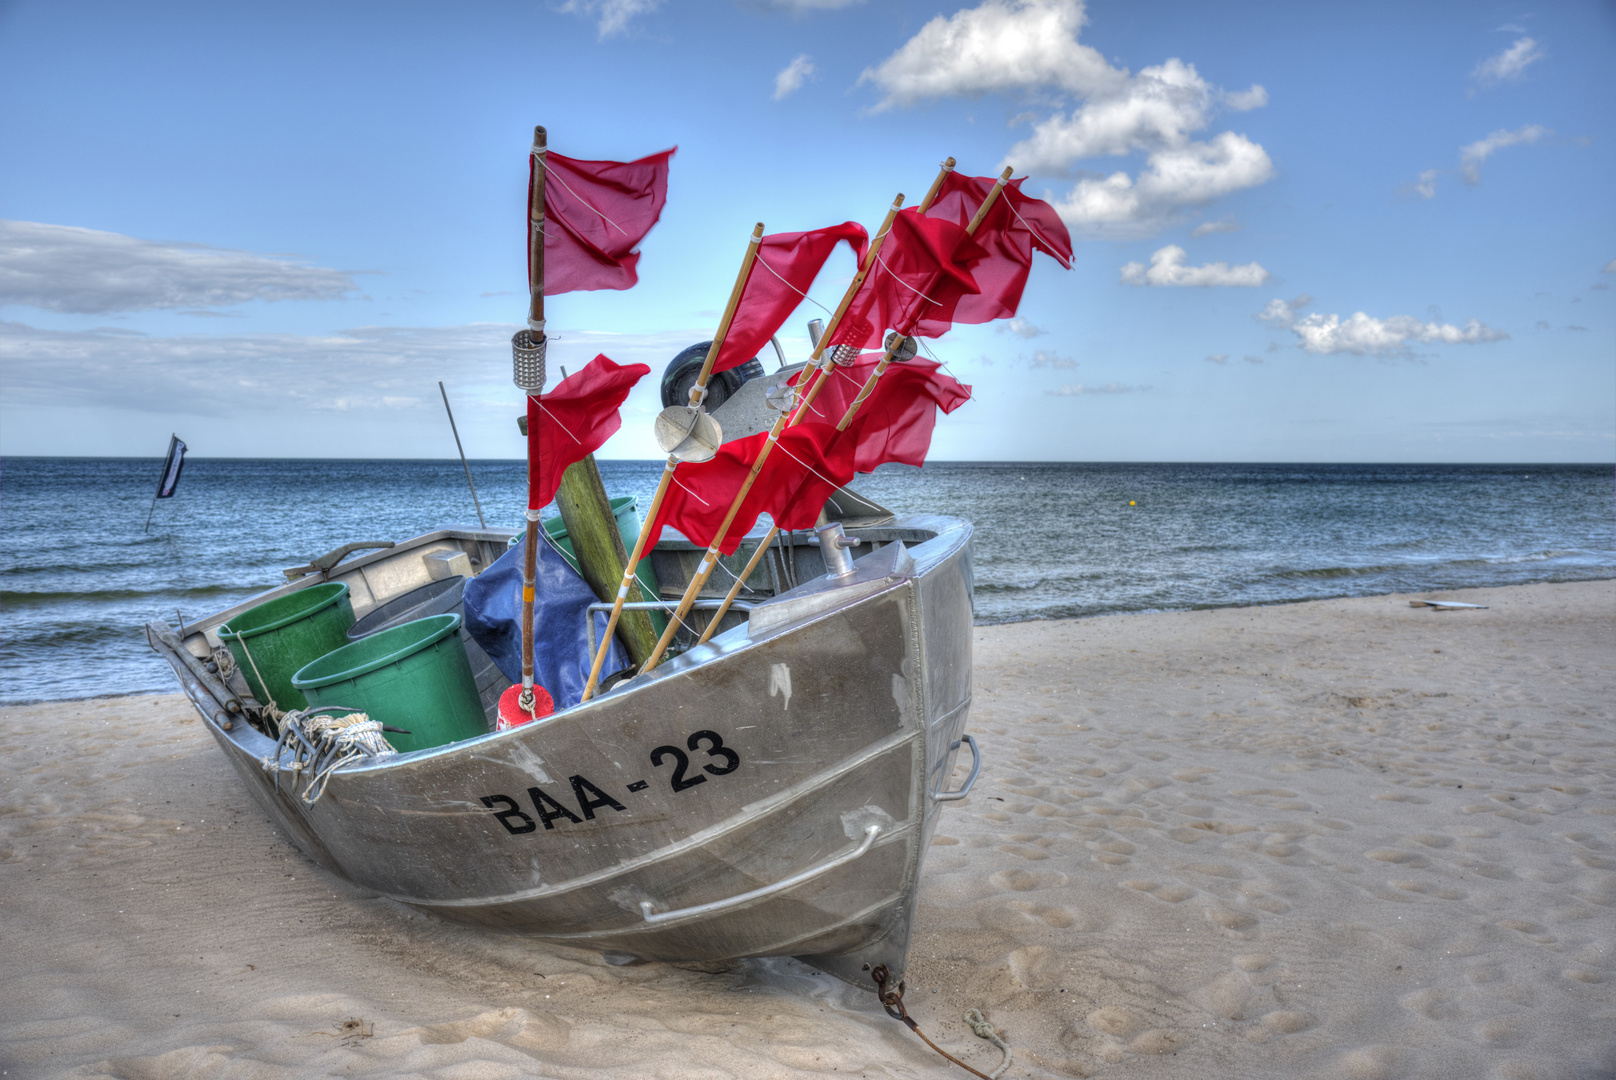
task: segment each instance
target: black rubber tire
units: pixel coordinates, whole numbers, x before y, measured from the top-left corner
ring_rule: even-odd
[[[661,398],[663,407],[688,404],[690,389],[695,383],[712,343],[707,341],[690,346],[675,356],[666,367],[661,382]],[[763,376],[765,372],[759,359],[754,358],[741,365],[710,377],[705,407],[708,413],[712,413],[749,380]]]

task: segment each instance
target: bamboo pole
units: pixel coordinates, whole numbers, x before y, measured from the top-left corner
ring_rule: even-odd
[[[848,308],[877,260],[880,249],[905,199],[900,193],[893,202],[880,229],[872,240],[863,263],[846,290],[810,359],[810,363],[819,365],[810,373],[820,377],[802,380],[812,385],[798,387],[796,397],[798,402],[784,410],[774,424],[749,473],[743,482],[661,637],[652,656],[640,669],[641,674],[649,673],[661,659],[701,590],[717,565],[724,537],[783,430],[807,409],[825,384],[833,359],[826,359],[826,351]],[[943,177],[952,166],[951,158],[944,166],[933,189],[939,187]],[[760,558],[756,552],[749,565],[754,567]]]
[[[605,631],[592,661],[590,674],[581,698],[585,702],[595,694],[606,654],[631,589],[635,582],[635,570],[644,553],[646,542],[678,461],[670,452],[664,471],[645,516],[633,550],[626,562],[623,575]],[[699,409],[705,397],[707,382],[730,327],[757,257],[765,225],[760,221],[754,227],[730,296],[697,380],[690,392],[689,405]]]
[[[698,644],[708,640],[732,605],[752,572],[761,560],[762,555],[778,535],[779,529],[776,525],[771,529],[734,583],[698,640]],[[887,350],[874,371],[837,425],[837,431],[845,431],[852,422],[863,403],[873,392],[877,381],[889,365],[896,351],[902,344],[901,339]],[[973,216],[967,228],[967,233],[973,235],[1001,193],[1013,170],[1007,167]],[[954,167],[954,160],[952,156],[943,163],[943,168],[922,205],[922,213],[929,208],[947,174]],[[804,412],[811,399],[803,407]]]
[[[530,299],[528,323],[537,344],[544,343],[544,242],[547,133],[543,126],[535,126],[530,156],[532,163],[532,190],[530,194],[529,251]],[[527,521],[524,550],[521,628],[522,654],[522,679],[518,707],[532,716],[534,709],[534,631],[533,622],[540,523],[540,509],[529,508],[525,514]],[[528,487],[531,502],[538,464],[530,453],[528,465]],[[530,424],[540,423],[540,411],[534,408],[536,397],[527,394],[527,408]]]

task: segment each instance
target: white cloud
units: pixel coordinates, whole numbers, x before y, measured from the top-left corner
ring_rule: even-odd
[[[886,91],[877,111],[942,96],[976,96],[992,92],[1050,92],[1082,99],[1072,112],[1061,111],[1036,124],[1029,136],[1012,147],[1004,162],[1029,171],[1076,178],[1077,184],[1056,206],[1068,223],[1104,235],[1148,235],[1167,224],[1178,211],[1269,180],[1274,168],[1263,148],[1243,135],[1227,131],[1206,142],[1193,141],[1192,135],[1206,127],[1219,107],[1244,111],[1267,104],[1267,93],[1260,85],[1231,94],[1208,84],[1191,64],[1175,58],[1133,74],[1111,66],[1099,52],[1077,40],[1086,17],[1080,0],[986,0],[977,7],[933,19],[893,55],[860,77]],[[1085,158],[1137,154],[1148,155],[1136,178],[1121,170],[1104,177],[1087,174],[1076,165]]]
[[[1247,363],[1254,364],[1262,364],[1266,361],[1260,356],[1250,354],[1246,354],[1243,358]]]
[[[1061,356],[1053,350],[1035,350],[1029,366],[1033,368],[1070,369],[1078,368],[1079,364],[1075,359]]]
[[[1261,321],[1288,328],[1295,321],[1298,312],[1312,303],[1313,298],[1304,292],[1291,301],[1272,299],[1256,317]]]
[[[1420,172],[1414,182],[1402,185],[1399,190],[1404,194],[1427,200],[1431,199],[1436,194],[1436,180],[1439,175],[1439,170],[1431,169]]]
[[[1181,146],[1188,142],[1189,134],[1206,126],[1212,106],[1212,89],[1190,65],[1174,58],[1162,65],[1141,70],[1136,78],[1118,70],[1120,81],[1112,92],[1096,95],[1069,116],[1061,112],[1034,126],[1033,136],[1014,145],[1006,159],[1032,172],[1065,173],[1078,158],[1124,155],[1139,149],[1160,146]]]
[[[1205,361],[1219,365],[1227,365],[1229,358],[1227,354],[1218,353],[1216,354],[1211,354],[1205,357]]]
[[[240,416],[244,408],[263,413],[385,410],[404,400],[436,401],[435,381],[449,376],[461,381],[468,401],[494,402],[519,399],[509,380],[509,340],[515,325],[477,324],[443,327],[367,327],[316,335],[279,334],[151,336],[125,330],[56,331],[0,321],[0,346],[7,360],[0,372],[0,392],[8,405],[95,405],[149,412],[183,411],[204,416]],[[549,365],[577,371],[600,351],[620,363],[645,362],[658,372],[675,353],[711,331],[687,330],[650,335],[628,335],[554,329],[548,355]]]
[[[760,6],[772,9],[790,11],[796,13],[819,10],[837,10],[863,3],[865,0],[761,0]]]
[[[596,19],[600,38],[604,39],[625,32],[628,24],[634,17],[655,11],[661,5],[661,0],[567,0],[560,10]]]
[[[1466,185],[1475,186],[1481,182],[1481,164],[1497,150],[1520,144],[1532,145],[1551,132],[1540,125],[1525,125],[1516,131],[1498,130],[1484,138],[1462,148],[1460,156],[1460,173]]]
[[[802,86],[804,82],[817,71],[808,54],[803,54],[798,56],[776,75],[774,100],[779,101],[793,93]]]
[[[1148,235],[1168,225],[1177,211],[1268,181],[1275,171],[1263,147],[1233,132],[1224,132],[1208,143],[1196,142],[1150,154],[1136,183],[1122,170],[1103,178],[1083,178],[1054,205],[1066,222],[1094,233],[1120,237]]]
[[[1601,272],[1616,274],[1616,259],[1612,259],[1602,268]]]
[[[1150,386],[1129,386],[1114,382],[1099,386],[1093,386],[1082,384],[1068,384],[1044,391],[1047,395],[1061,397],[1097,394],[1113,394],[1148,391]]]
[[[339,299],[356,287],[348,273],[244,252],[192,244],[159,243],[99,230],[22,221],[0,221],[0,304],[20,304],[63,313],[96,314],[125,311],[215,307],[252,301]]]
[[[1196,267],[1184,265],[1188,254],[1177,245],[1168,245],[1152,253],[1150,267],[1138,262],[1129,262],[1120,269],[1121,282],[1138,286],[1232,286],[1255,287],[1266,283],[1272,275],[1256,262],[1234,266],[1222,261]]]
[[[1506,81],[1517,81],[1530,65],[1544,58],[1546,54],[1538,43],[1530,37],[1522,37],[1498,55],[1480,61],[1470,76],[1481,86],[1493,85]]]
[[[1000,323],[997,327],[997,332],[1002,333],[1008,332],[1022,338],[1031,339],[1048,333],[1049,332],[1033,324],[1024,317],[1017,316],[1004,323]]]
[[[1098,51],[1077,41],[1077,33],[1087,20],[1081,0],[1041,3],[1026,0],[987,0],[978,7],[959,11],[950,17],[936,16],[887,60],[862,72],[859,83],[872,82],[886,93],[874,110],[911,105],[940,96],[970,96],[1048,86],[1084,95],[1121,84],[1127,74],[1112,68]]]
[[[1241,231],[1243,226],[1231,216],[1226,216],[1220,220],[1203,222],[1194,227],[1191,232],[1191,238],[1197,239],[1207,235],[1222,233],[1231,233]]]
[[[1235,111],[1247,111],[1266,106],[1268,102],[1268,95],[1264,87],[1255,84],[1246,91],[1226,91],[1222,93],[1221,98],[1224,105]]]
[[[1423,322],[1411,316],[1395,316],[1385,319],[1371,317],[1360,311],[1345,319],[1335,314],[1315,314],[1298,317],[1298,311],[1311,300],[1304,295],[1293,301],[1272,300],[1257,317],[1262,320],[1290,329],[1297,337],[1300,348],[1316,355],[1342,353],[1383,356],[1408,355],[1411,344],[1478,344],[1507,339],[1508,335],[1475,319],[1470,319],[1461,327],[1437,321]]]

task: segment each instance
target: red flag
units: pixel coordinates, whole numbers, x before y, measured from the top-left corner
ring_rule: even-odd
[[[855,444],[854,469],[866,474],[887,461],[918,466],[924,463],[938,412],[951,413],[971,397],[971,388],[940,372],[940,364],[918,358],[907,363],[890,365],[860,409],[844,436]],[[848,367],[837,366],[809,409],[808,420],[838,424],[881,359],[880,353],[866,353]]]
[[[961,298],[952,316],[952,323],[982,323],[1015,315],[1029,274],[1034,249],[1055,258],[1065,268],[1070,269],[1072,249],[1069,233],[1052,206],[1019,191],[1024,178],[1009,181],[972,237],[987,254],[969,268],[981,292]],[[996,183],[994,178],[972,177],[950,172],[927,214],[966,226]],[[916,333],[934,338],[949,329],[949,323],[928,313]]]
[[[658,219],[666,200],[669,161],[676,148],[632,162],[589,161],[570,158],[552,151],[546,155],[545,195],[546,199],[544,293],[549,296],[579,290],[630,289],[637,281],[638,252],[633,250]],[[531,205],[532,167],[530,157],[529,201]]]
[[[530,474],[529,509],[541,509],[553,499],[566,468],[599,448],[622,425],[618,410],[635,383],[651,370],[644,364],[619,365],[601,354],[581,370],[561,381],[551,392],[527,398]]]
[[[868,239],[865,229],[853,221],[841,225],[805,232],[775,234],[763,237],[740,301],[712,371],[717,374],[752,360],[803,300],[811,284],[839,241],[845,241],[853,248],[858,261],[863,261]]]
[[[811,529],[828,496],[849,482],[854,474],[854,440],[841,436],[831,424],[808,422],[787,427],[770,454],[720,544],[722,554],[733,554],[763,512],[769,513],[777,526],[787,529]],[[672,526],[696,543],[710,544],[769,436],[766,431],[722,445],[715,457],[707,462],[679,464],[656,517],[651,524],[648,545],[655,545],[664,527]]]
[[[886,240],[877,253],[875,263],[845,313],[830,343],[864,348],[880,344],[887,329],[914,335],[921,320],[950,319],[961,297],[979,291],[968,268],[972,261],[986,256],[961,226],[940,218],[922,217],[911,208],[896,215]]]

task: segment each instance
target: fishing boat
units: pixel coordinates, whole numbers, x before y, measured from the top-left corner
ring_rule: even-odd
[[[531,723],[437,747],[356,761],[318,776],[295,767],[315,749],[285,735],[226,658],[220,628],[261,604],[330,582],[344,583],[359,618],[444,576],[444,566],[482,573],[506,552],[511,533],[471,528],[446,528],[355,557],[346,547],[302,567],[298,579],[180,628],[153,621],[146,631],[254,800],[309,858],[351,882],[436,916],[603,952],[609,960],[706,961],[790,955],[857,985],[876,990],[872,970],[896,983],[904,970],[923,858],[945,803],[966,797],[982,765],[978,746],[964,730],[971,700],[972,528],[959,518],[894,514],[845,494],[827,508],[842,517],[818,534],[779,532],[715,635],[643,675]],[[649,554],[664,596],[681,597],[704,548],[669,533]],[[737,570],[768,535],[756,530],[724,565]],[[955,763],[969,749],[970,774],[951,790]],[[713,586],[693,607],[713,609],[723,592]]]
[[[512,339],[513,381],[525,398],[529,497],[522,537],[484,528],[441,529],[397,544],[348,544],[287,573],[289,583],[177,630],[155,621],[147,630],[248,790],[309,858],[365,888],[440,917],[600,951],[610,960],[707,961],[789,955],[877,994],[903,1022],[902,984],[923,859],[944,804],[967,797],[983,763],[966,725],[972,694],[972,525],[948,516],[896,515],[846,488],[853,476],[887,462],[923,463],[936,416],[968,400],[971,390],[917,355],[918,337],[1014,314],[1035,248],[1069,265],[1071,241],[1053,208],[1020,193],[1007,167],[996,179],[958,176],[949,157],[916,207],[898,195],[873,234],[854,222],[771,236],[755,225],[714,338],[673,358],[654,434],[668,458],[642,527],[623,528],[589,455],[618,429],[618,408],[647,368],[598,357],[546,394],[545,296],[631,286],[638,242],[658,219],[672,150],[625,164],[553,155],[539,126],[529,153],[528,320]],[[811,322],[808,363],[764,376],[758,357],[841,243],[854,248],[858,267],[827,324]],[[322,622],[277,690],[255,657],[296,609]],[[572,570],[540,513],[554,499],[578,547]],[[458,672],[459,693],[436,698],[421,673],[440,660]],[[407,638],[435,658],[411,669],[391,648]],[[379,671],[393,688],[364,702],[360,678]],[[464,619],[440,606],[458,578]],[[362,624],[404,622],[344,646]]]

